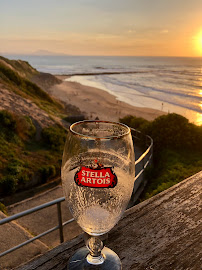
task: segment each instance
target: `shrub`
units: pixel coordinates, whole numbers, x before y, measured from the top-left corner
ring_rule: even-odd
[[[27,135],[31,138],[35,136],[36,132],[36,128],[34,124],[33,123],[31,118],[27,116],[25,116],[26,122],[27,120],[28,126]]]
[[[7,211],[6,206],[2,203],[0,201],[0,211],[1,211],[6,215],[7,215]]]
[[[15,116],[17,125],[16,130],[18,136],[24,140],[28,139],[29,138],[33,138],[36,133],[36,129],[32,121],[29,116]]]
[[[202,126],[200,127],[190,123],[186,118],[180,115],[174,113],[172,114],[164,115],[157,118],[151,122],[145,121],[135,117],[129,116],[121,119],[122,122],[132,127],[139,129],[152,137],[154,142],[153,161],[153,166],[146,170],[145,176],[148,181],[147,185],[140,200],[148,198],[166,189],[201,170],[202,166],[201,158],[202,154]]]
[[[64,147],[64,145],[66,138],[66,133],[65,129],[59,126],[50,126],[52,127],[44,128],[42,131],[42,137],[45,144],[49,146],[52,150],[58,151],[62,151]]]
[[[65,117],[64,120],[67,121],[67,122],[72,124],[76,122],[85,120],[85,118],[86,120],[85,115],[81,114],[77,115],[73,115]]]
[[[129,116],[120,119],[120,121],[132,127],[140,130],[149,135],[153,138],[154,142],[154,151],[158,152],[162,152],[163,149],[184,150],[198,150],[202,151],[202,127],[197,126],[193,124],[189,123],[188,119],[178,114],[172,113],[173,114],[164,115],[157,118],[154,121],[150,122],[140,118]]]
[[[7,194],[5,195],[11,194],[15,192],[18,184],[18,180],[15,176],[11,175],[7,175],[3,177],[2,178],[0,181],[0,188],[3,192],[3,194]]]
[[[128,116],[127,116],[121,119],[120,118],[120,122],[122,122],[129,126],[130,127],[131,127],[138,130],[143,131],[145,128],[149,123],[149,121],[147,121],[147,120],[140,117],[130,116],[132,115]]]
[[[16,120],[14,118],[13,114],[5,110],[1,110],[3,111],[0,111],[0,126],[3,128],[9,129],[9,131],[15,131],[16,129]]]
[[[56,176],[56,170],[54,165],[48,165],[41,167],[39,170],[39,171],[41,174],[42,178],[42,182],[44,183],[49,179],[55,176]]]
[[[8,159],[15,157],[15,149],[12,148],[7,141],[7,139],[6,141],[4,137],[3,139],[3,133],[2,135],[0,131],[0,154],[1,158]]]
[[[23,82],[21,77],[15,72],[13,70],[2,65],[0,65],[0,72],[11,82],[17,85],[18,86],[22,85],[22,81]]]
[[[18,177],[18,183],[21,184],[25,184],[30,181],[30,175],[27,170],[25,170],[19,174]]]
[[[169,115],[164,115],[157,118],[153,121],[151,126],[151,130],[147,130],[150,134],[154,141],[155,147],[157,150],[166,148],[179,149],[188,145],[188,143],[187,143],[190,139],[189,129],[189,125],[188,120],[184,117],[180,115],[176,114],[167,114]]]
[[[7,168],[6,170],[8,174],[13,175],[17,175],[22,171],[23,167],[23,162],[21,160],[17,159],[13,159],[8,163]]]

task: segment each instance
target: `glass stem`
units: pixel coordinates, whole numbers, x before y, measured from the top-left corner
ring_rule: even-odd
[[[91,237],[90,235],[90,238],[86,239],[86,245],[89,250],[89,253],[86,258],[88,263],[90,264],[97,265],[102,264],[104,262],[104,258],[101,252],[103,248],[103,242],[97,237]]]

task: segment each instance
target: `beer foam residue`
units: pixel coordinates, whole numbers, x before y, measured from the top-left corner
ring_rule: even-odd
[[[102,234],[109,230],[114,224],[111,226],[110,226],[111,224],[108,225],[108,223],[110,219],[110,212],[102,207],[98,205],[93,205],[89,207],[79,216],[78,221],[78,222],[83,229],[88,233],[92,235],[101,234]],[[109,226],[111,227],[107,229],[108,226]]]
[[[107,210],[97,205],[93,205],[86,209],[85,213],[82,215],[82,219],[88,219],[86,220],[90,223],[92,223],[96,222],[94,223],[100,222],[104,220],[109,218],[110,214]]]

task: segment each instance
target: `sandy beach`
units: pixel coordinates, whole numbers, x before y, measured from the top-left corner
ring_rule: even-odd
[[[116,97],[103,90],[96,88],[82,85],[76,82],[72,82],[64,81],[69,76],[56,76],[63,81],[60,85],[55,85],[49,89],[50,94],[66,103],[74,105],[78,107],[82,113],[84,113],[88,119],[94,119],[97,117],[101,120],[117,121],[121,118],[127,115],[133,115],[137,117],[142,117],[148,120],[152,120],[161,115],[165,114],[165,112],[148,108],[135,107],[128,104],[124,102],[116,100]]]

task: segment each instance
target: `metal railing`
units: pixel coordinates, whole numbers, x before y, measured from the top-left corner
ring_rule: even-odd
[[[62,203],[65,199],[65,197],[62,197],[57,199],[30,209],[24,211],[6,218],[0,220],[0,225],[2,225],[10,222],[17,219],[38,211],[56,204],[57,206],[58,221],[58,225],[34,237],[16,246],[1,253],[0,252],[0,257],[12,252],[18,249],[19,248],[24,246],[54,231],[59,229],[60,237],[60,241],[61,243],[64,242],[63,229],[64,226],[74,221],[74,218],[71,219],[63,223],[62,224],[61,205],[61,201]]]
[[[1,253],[0,252],[0,257],[1,257],[14,251],[50,233],[56,230],[59,230],[60,242],[60,243],[64,242],[63,227],[70,223],[74,221],[74,218],[71,219],[65,222],[62,222],[61,204],[64,200],[65,202],[65,197],[62,197],[55,200],[49,202],[27,210],[0,220],[0,225],[2,225],[8,223],[12,221],[43,209],[57,204],[58,225],[32,238],[20,244]],[[145,144],[148,148],[145,151],[135,162],[136,166],[142,163],[142,165],[140,171],[136,173],[135,180],[137,180],[142,175],[145,169],[149,164],[151,160],[153,152],[153,141],[151,137],[147,135],[144,135],[139,131],[131,128],[133,139],[139,141],[145,140]]]
[[[135,166],[137,166],[142,160],[142,168],[135,177],[135,180],[137,180],[144,171],[149,164],[152,158],[153,154],[153,140],[149,135],[145,135],[143,134],[139,131],[135,129],[131,128],[132,136],[134,138],[137,140],[142,141],[143,138],[145,141],[145,146],[149,147],[145,150],[145,151],[135,162]],[[146,162],[145,160],[146,158]]]

